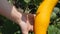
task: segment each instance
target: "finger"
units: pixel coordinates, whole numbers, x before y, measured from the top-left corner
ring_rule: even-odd
[[[29,14],[28,17],[29,22],[32,26],[34,22],[34,15],[33,14]]]
[[[33,27],[32,25],[30,31],[33,31]]]
[[[34,13],[34,20],[36,16]]]
[[[28,31],[23,31],[22,34],[28,34]]]
[[[21,31],[22,29],[22,34],[28,34],[28,28],[26,27],[28,27],[26,23],[25,22],[21,22],[23,23],[20,23]]]

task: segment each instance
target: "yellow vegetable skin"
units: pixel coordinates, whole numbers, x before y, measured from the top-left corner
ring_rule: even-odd
[[[58,0],[44,0],[39,7],[36,14],[34,26],[34,34],[46,34],[46,32],[50,22],[50,18],[52,11],[56,4],[57,4]]]

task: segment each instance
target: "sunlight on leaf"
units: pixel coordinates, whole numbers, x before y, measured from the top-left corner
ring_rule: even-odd
[[[28,3],[32,0],[23,0],[27,3]]]

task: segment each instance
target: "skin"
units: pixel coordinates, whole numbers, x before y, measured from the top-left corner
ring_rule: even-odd
[[[28,34],[29,31],[33,31],[33,27],[34,19],[34,15],[32,14],[26,14],[18,12],[16,8],[14,8],[16,7],[12,5],[7,2],[7,0],[0,0],[0,15],[2,15],[11,20],[15,22],[17,23],[15,24],[18,24],[21,28],[22,30],[22,34]]]

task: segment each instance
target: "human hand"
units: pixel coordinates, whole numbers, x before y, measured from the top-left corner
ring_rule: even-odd
[[[35,16],[32,14],[22,14],[21,20],[19,25],[20,25],[22,32],[22,34],[28,34],[29,31],[33,31],[33,27],[34,19]]]

